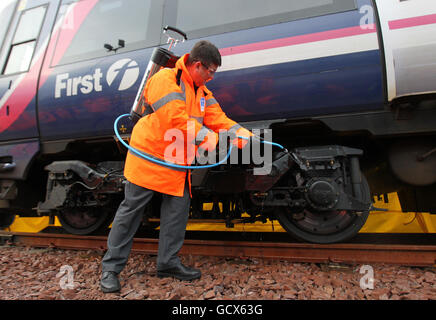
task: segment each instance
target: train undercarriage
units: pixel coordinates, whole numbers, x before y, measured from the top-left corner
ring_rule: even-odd
[[[328,146],[300,148],[288,152],[282,151],[274,153],[269,173],[257,176],[254,165],[224,165],[211,169],[192,170],[192,197],[190,219],[217,219],[223,221],[227,227],[232,227],[235,222],[252,223],[257,221],[278,220],[285,230],[294,237],[303,241],[322,243],[329,243],[343,241],[355,235],[365,223],[371,207],[371,199],[368,184],[360,172],[359,158],[362,154],[362,150],[333,145]],[[48,180],[45,200],[38,203],[37,210],[40,215],[56,215],[65,229],[71,234],[90,234],[109,225],[123,196],[124,184],[123,170],[124,163],[120,161],[102,162],[94,166],[82,161],[56,161],[44,168],[48,171]],[[159,197],[155,196],[144,214],[145,223],[156,222],[159,217]],[[211,209],[206,209],[205,204],[211,204]]]

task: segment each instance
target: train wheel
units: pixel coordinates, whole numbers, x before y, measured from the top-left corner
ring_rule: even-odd
[[[355,236],[364,225],[369,215],[369,211],[354,213],[343,210],[322,211],[310,210],[305,209],[301,212],[296,213],[287,208],[278,208],[275,213],[281,225],[289,234],[298,239],[306,242],[319,243],[323,244],[341,242],[349,239]],[[368,203],[371,201],[370,190],[366,180],[362,175],[362,182],[363,188],[361,201]]]
[[[97,231],[99,231],[109,226],[112,216],[110,213],[110,210],[102,208],[67,208],[69,209],[64,209],[57,214],[59,220],[63,228],[69,233],[77,235],[84,235],[91,234]]]

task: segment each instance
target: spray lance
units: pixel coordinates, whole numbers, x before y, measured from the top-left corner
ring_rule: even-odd
[[[176,56],[171,50],[173,46],[175,47],[179,41],[184,42],[187,38],[186,34],[182,31],[176,28],[167,25],[162,31],[167,35],[168,39],[169,48],[167,49],[159,47],[155,48],[148,64],[132,107],[130,113],[121,115],[114,121],[114,132],[121,143],[131,152],[137,156],[146,160],[169,167],[183,169],[202,169],[216,167],[226,162],[232,151],[232,145],[230,144],[229,149],[225,158],[215,164],[196,166],[186,166],[168,163],[148,156],[137,149],[130,146],[123,140],[118,131],[118,123],[122,118],[129,117],[134,124],[135,124],[143,117],[155,111],[145,100],[144,91],[148,80],[162,68],[174,68],[177,61],[180,57]],[[276,143],[265,141],[261,142],[274,145],[286,151],[284,147]],[[237,138],[248,140],[248,138],[238,136]],[[169,31],[175,32],[171,35]]]

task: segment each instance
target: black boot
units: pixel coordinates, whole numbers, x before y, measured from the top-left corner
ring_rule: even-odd
[[[197,269],[182,265],[181,263],[180,265],[173,267],[165,269],[161,269],[157,271],[157,276],[161,278],[168,277],[173,277],[180,280],[190,280],[199,279],[201,276],[201,271]]]
[[[102,273],[101,282],[101,290],[105,293],[118,292],[121,290],[121,286],[118,277],[117,273],[111,271],[107,271]]]

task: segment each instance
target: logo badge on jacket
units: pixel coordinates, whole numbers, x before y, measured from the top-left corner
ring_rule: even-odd
[[[201,112],[204,112],[205,106],[205,99],[203,96],[200,100]]]

